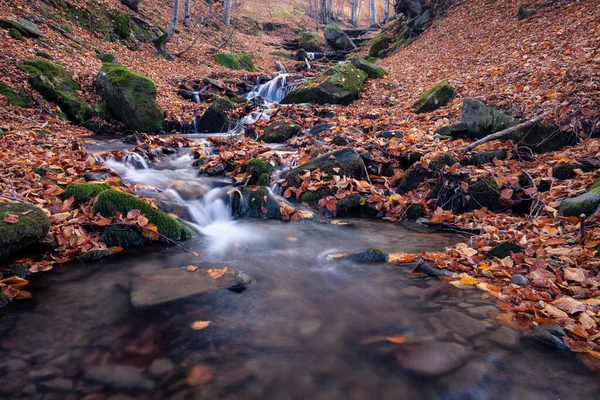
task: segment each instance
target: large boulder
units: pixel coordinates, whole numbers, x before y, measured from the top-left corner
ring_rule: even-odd
[[[405,171],[405,175],[400,182],[398,188],[396,189],[396,193],[403,194],[411,191],[419,187],[420,184],[425,181],[425,179],[431,178],[433,174],[431,170],[425,168],[419,163],[415,163]]]
[[[371,46],[369,50],[369,56],[378,58],[382,56],[382,52],[388,49],[391,43],[390,39],[387,35],[380,33],[373,38]]]
[[[356,56],[352,58],[351,62],[353,66],[367,74],[369,78],[377,79],[385,77],[388,73],[387,71],[373,63],[369,62],[363,59]]]
[[[594,213],[600,205],[600,181],[596,181],[587,192],[578,196],[572,198],[568,198],[562,201],[560,208],[561,213],[565,216],[574,216],[578,217],[582,214],[584,214],[588,217]]]
[[[234,110],[235,106],[227,97],[218,97],[204,113],[197,123],[197,130],[201,133],[218,133],[227,132],[235,126],[235,120],[231,118],[231,112]]]
[[[222,54],[215,54],[213,57],[215,61],[220,65],[233,70],[245,70],[251,72],[256,72],[257,70],[253,63],[252,59],[249,54],[242,52],[238,53]]]
[[[454,90],[450,84],[446,81],[441,81],[433,87],[422,94],[414,105],[415,113],[424,113],[433,111],[446,105],[454,95]]]
[[[40,208],[30,205],[19,203],[0,203],[0,260],[5,258],[29,245],[38,242],[46,236],[50,227],[50,222],[47,216]]]
[[[360,155],[353,150],[348,148],[344,148],[336,151],[325,154],[288,172],[285,177],[286,181],[286,186],[297,186],[296,177],[308,171],[313,171],[317,169],[332,176],[334,175],[350,177],[356,179],[364,179],[366,176],[365,167]]]
[[[263,141],[267,143],[282,143],[293,137],[297,135],[301,132],[302,127],[292,122],[280,121],[276,121],[271,123],[264,128],[264,133],[258,139],[259,141]]]
[[[499,111],[493,107],[490,107],[481,101],[473,98],[464,98],[460,121],[466,125],[467,132],[468,136],[474,139],[482,138],[491,134],[505,129],[515,124],[515,119],[512,117]]]
[[[35,59],[24,59],[19,68],[29,74],[29,81],[33,88],[37,91],[47,100],[56,103],[71,121],[78,123],[83,123],[92,117],[92,111],[88,104],[77,96],[77,93],[80,89],[80,85],[72,79],[72,74],[61,67],[47,60]]]
[[[275,219],[282,220],[281,204],[287,204],[286,200],[280,197],[276,197],[270,192],[268,188],[263,186],[255,190],[245,187],[239,190],[234,196],[232,202],[232,213],[235,218]]]
[[[157,133],[163,129],[164,115],[156,100],[156,87],[153,81],[142,75],[131,71],[122,65],[104,63],[98,75],[96,83],[100,95],[112,113],[122,120],[130,129],[144,132]]]
[[[21,35],[32,38],[39,38],[44,36],[37,26],[37,25],[32,22],[26,20],[18,19],[2,19],[0,22],[0,27],[7,29],[14,29],[18,31]]]
[[[324,30],[324,35],[325,39],[329,45],[333,48],[337,50],[351,50],[357,47],[355,45],[353,42],[340,27],[334,24],[328,24]]]
[[[303,31],[300,36],[298,40],[298,44],[299,48],[304,50],[307,52],[325,52],[326,44],[323,39],[314,33],[310,31]],[[301,61],[305,60],[303,58]]]
[[[9,105],[20,107],[29,107],[32,100],[31,96],[27,93],[23,91],[17,90],[8,85],[0,82],[0,95],[4,96],[7,100]]]
[[[346,105],[357,99],[367,74],[350,64],[342,64],[330,68],[324,73],[314,78],[309,80],[289,93],[282,99],[281,104],[294,104],[301,103],[324,104],[335,104]]]

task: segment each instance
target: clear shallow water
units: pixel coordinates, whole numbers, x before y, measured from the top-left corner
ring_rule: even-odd
[[[94,264],[71,263],[33,277],[34,300],[19,303],[0,318],[0,398],[76,399],[93,394],[126,396],[117,398],[234,399],[598,399],[598,377],[590,375],[567,353],[556,353],[519,340],[507,340],[512,334],[493,325],[476,335],[452,324],[447,315],[474,317],[474,330],[493,306],[476,291],[437,291],[441,281],[410,274],[411,265],[361,264],[329,259],[328,254],[361,250],[374,245],[389,251],[441,250],[458,239],[452,235],[432,234],[414,225],[357,220],[353,228],[307,222],[291,223],[253,221],[238,223],[253,240],[232,242],[225,253],[204,253],[211,238],[198,237],[186,244],[203,255],[202,259],[175,248],[140,248]],[[204,268],[242,269],[257,281],[241,294],[222,290],[140,310],[132,307],[129,293],[137,278],[172,269],[174,274],[189,263]],[[139,376],[120,375],[133,387],[143,386],[143,378],[155,385],[152,390],[122,389],[122,382],[92,383],[85,374],[102,364],[118,364],[138,368]],[[200,386],[189,388],[184,379],[193,365],[208,366],[213,372],[212,380]],[[432,353],[427,349],[439,349],[439,343],[458,345],[460,360],[444,350]],[[212,321],[206,329],[195,331],[190,328],[191,321]],[[385,340],[386,336],[406,338],[406,343],[395,344]],[[164,373],[156,374],[156,363],[169,364]],[[431,373],[431,365],[448,369],[444,374]],[[428,373],[416,373],[411,366],[419,366]]]

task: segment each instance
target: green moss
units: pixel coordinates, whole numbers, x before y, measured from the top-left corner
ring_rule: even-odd
[[[495,179],[492,177],[484,177],[476,180],[469,188],[469,192],[471,196],[469,203],[472,209],[476,209],[486,207],[491,211],[497,212],[505,208],[500,202],[500,190],[496,183]]]
[[[2,19],[0,22],[0,27],[8,29],[10,34],[10,30],[15,30],[19,32],[23,36],[34,38],[38,38],[43,37],[43,35],[37,26],[37,25],[29,21],[22,19]]]
[[[48,136],[51,135],[51,132],[47,130],[43,129],[35,131],[37,135],[38,139],[44,139]]]
[[[557,179],[562,180],[570,179],[574,178],[578,175],[575,171],[577,168],[583,172],[589,172],[593,170],[591,166],[584,164],[561,164],[555,166],[552,171],[552,176]]]
[[[511,253],[519,253],[525,251],[522,247],[516,244],[511,242],[505,241],[496,246],[486,253],[487,258],[491,259],[495,257],[502,259],[507,257],[511,255]]]
[[[107,63],[118,64],[118,62],[117,57],[112,54],[107,54],[101,53],[103,54],[97,54],[96,57],[104,63]]]
[[[1,275],[5,278],[14,277],[18,277],[23,279],[28,278],[26,277],[30,275],[29,267],[27,265],[17,264],[16,265],[12,265],[9,269],[9,270],[2,274]]]
[[[388,49],[390,45],[390,40],[387,35],[380,33],[373,38],[371,46],[369,50],[369,56],[376,58],[381,57],[381,52]]]
[[[123,40],[127,40],[131,39],[132,31],[130,25],[131,21],[131,17],[127,14],[125,14],[119,11],[115,10],[113,13],[113,17],[114,29],[117,35]]]
[[[573,216],[579,217],[582,214],[588,217],[594,214],[600,205],[600,180],[598,180],[590,187],[589,191],[573,198],[568,198],[564,200],[560,206],[560,210],[563,215],[568,217]]]
[[[363,262],[386,262],[387,260],[388,254],[384,251],[376,247],[372,247],[362,252],[351,255],[351,259],[356,262],[362,263]]]
[[[37,50],[35,54],[36,56],[44,58],[52,61],[53,59],[53,57],[49,54],[43,51],[39,50]]]
[[[442,170],[446,166],[450,167],[459,162],[453,155],[448,153],[443,154],[435,157],[431,160],[429,164],[429,168],[433,170]]]
[[[102,191],[98,196],[98,198],[93,208],[93,213],[99,213],[105,217],[114,217],[118,211],[123,215],[127,215],[130,210],[140,210],[142,214],[146,216],[151,223],[157,226],[159,233],[172,240],[183,240],[188,239],[194,236],[194,232],[179,222],[162,211],[155,209],[145,202],[130,194],[113,189]]]
[[[407,219],[416,219],[421,218],[425,216],[425,210],[423,206],[419,204],[410,204],[406,209],[404,215]]]
[[[294,123],[293,122],[289,123],[282,121],[277,121],[272,123],[265,127],[264,132],[258,139],[259,141],[263,141],[267,143],[282,143],[300,133],[302,128],[301,126]]]
[[[321,37],[310,31],[303,31],[298,39],[298,46],[302,49],[308,52],[323,52],[326,45],[324,41]]]
[[[233,127],[234,122],[230,117],[231,112],[235,109],[235,105],[226,97],[218,97],[204,113],[197,123],[197,130],[201,133],[217,133],[226,132]]]
[[[399,194],[403,194],[418,188],[421,183],[427,178],[431,177],[431,172],[422,167],[420,163],[414,164],[405,171],[405,174],[400,183],[396,191]]]
[[[352,65],[359,69],[367,74],[369,78],[375,79],[379,79],[385,77],[389,73],[382,68],[364,59],[361,59],[355,56],[351,60]]]
[[[150,243],[149,239],[141,235],[135,227],[131,226],[107,226],[104,230],[100,238],[101,242],[105,243],[107,246],[132,247],[145,245]]]
[[[262,186],[268,186],[270,182],[270,176],[274,168],[271,164],[264,160],[259,158],[255,158],[250,160],[246,163],[246,169],[247,175],[251,177],[248,183],[252,185],[258,184]],[[266,180],[265,178],[263,175],[266,175]]]
[[[233,70],[244,70],[252,72],[256,72],[257,70],[249,54],[242,52],[238,53],[222,54],[217,54],[213,55],[214,60],[220,65]]]
[[[74,205],[79,205],[85,203],[89,201],[103,192],[112,188],[108,185],[104,184],[98,184],[91,183],[87,184],[72,184],[67,187],[61,196],[62,199],[65,200],[74,197]]]
[[[11,301],[12,299],[6,295],[0,293],[0,309],[7,306]]]
[[[239,196],[235,196],[232,206],[233,215],[237,218],[245,217],[249,218],[268,219],[281,219],[280,203],[270,193],[266,187],[261,187],[257,190],[252,190],[248,187],[244,187],[239,192]]]
[[[303,194],[300,199],[301,201],[306,203],[313,207],[317,206],[320,199],[328,196],[332,196],[336,193],[334,191],[328,188],[321,188],[315,191],[308,191]]]
[[[447,104],[454,95],[454,90],[450,84],[446,81],[441,81],[433,87],[422,94],[419,99],[414,105],[415,113],[424,113],[433,111]]]
[[[81,260],[85,262],[95,262],[103,258],[110,256],[115,253],[109,250],[91,250],[93,251],[88,251],[82,254],[79,258]]]
[[[10,28],[12,29],[9,29],[9,34],[13,39],[23,41],[25,40],[23,36],[20,32],[20,31],[14,28]]]
[[[494,151],[486,151],[474,154],[468,157],[464,160],[464,164],[469,165],[480,165],[490,163],[495,159],[500,160],[504,160],[507,156],[505,151],[501,150],[496,150]]]
[[[40,208],[22,203],[0,203],[0,259],[4,258],[13,253],[22,249],[27,246],[40,240],[46,236],[50,226],[50,222],[47,216]],[[3,221],[9,215],[14,215],[18,216],[18,223],[12,224]]]
[[[29,107],[32,100],[31,96],[27,93],[22,91],[16,91],[11,87],[3,83],[0,83],[0,94],[7,98],[9,105],[20,107]]]

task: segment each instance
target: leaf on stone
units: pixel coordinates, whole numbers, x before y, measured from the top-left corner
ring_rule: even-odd
[[[189,386],[199,386],[205,384],[209,382],[214,378],[214,374],[213,370],[209,367],[204,365],[197,365],[192,367],[188,373],[186,377],[186,384]]]
[[[386,340],[392,343],[397,344],[402,344],[407,342],[407,341],[406,337],[402,336],[386,336]]]
[[[221,277],[228,271],[228,267],[227,266],[221,269],[215,268],[213,268],[208,270],[207,272],[208,276],[212,279],[217,279]]]
[[[388,255],[388,260],[389,262],[400,263],[408,263],[412,262],[416,259],[417,255],[415,254],[405,253],[402,252],[398,253],[393,253]]]
[[[15,224],[19,222],[19,216],[17,215],[11,214],[7,214],[3,221],[6,223],[11,224]]]
[[[198,268],[198,266],[192,265],[188,265],[187,267],[186,265],[186,270],[190,272],[193,272],[197,270]]]
[[[127,219],[137,219],[141,212],[141,210],[137,209],[133,210],[130,210],[127,215]]]

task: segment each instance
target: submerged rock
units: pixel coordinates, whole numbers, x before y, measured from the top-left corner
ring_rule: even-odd
[[[20,203],[0,203],[0,260],[5,258],[14,253],[19,251],[32,244],[36,243],[45,238],[48,233],[50,226],[50,221],[44,212],[39,208],[31,205]],[[3,221],[13,214],[19,220],[15,223],[10,223]]]
[[[263,141],[266,143],[282,143],[293,137],[297,135],[302,131],[302,127],[293,122],[277,121],[271,123],[265,127],[263,135],[258,138],[259,141]]]
[[[417,102],[413,106],[415,110],[415,113],[424,113],[433,111],[447,104],[454,95],[454,90],[450,84],[446,81],[441,81],[433,87],[422,94]]]
[[[141,369],[132,366],[113,364],[106,364],[93,367],[89,369],[85,372],[85,379],[91,382],[101,384],[112,389],[128,391],[148,391],[153,390],[156,386],[155,382],[144,375]]]
[[[29,81],[33,88],[41,94],[46,100],[56,103],[71,121],[82,124],[92,117],[92,111],[88,104],[77,96],[77,93],[80,89],[80,85],[72,79],[72,74],[63,68],[47,60],[35,59],[24,59],[19,68],[29,74]]]
[[[156,100],[156,87],[153,81],[140,74],[132,72],[122,65],[104,63],[97,77],[96,84],[99,94],[106,103],[111,112],[126,124],[130,129],[145,132],[156,133],[161,131],[163,127],[164,115]]]
[[[190,272],[183,268],[177,269],[167,269],[156,273],[135,278],[132,282],[130,298],[134,308],[145,308],[165,304],[169,302],[183,299],[198,295],[214,293],[220,290],[242,291],[249,287],[255,280],[242,271],[227,272],[217,279],[210,278],[206,272],[200,271]]]
[[[423,376],[440,376],[457,369],[463,365],[470,356],[471,351],[465,347],[457,343],[449,342],[440,342],[436,341],[426,343],[403,345],[397,353],[396,357],[400,367],[409,372]]]
[[[356,47],[353,42],[340,27],[334,24],[328,24],[324,30],[324,35],[325,39],[329,45],[333,48],[337,50],[351,50]]]
[[[301,103],[324,104],[336,104],[345,105],[349,104],[358,97],[367,74],[350,64],[342,64],[330,68],[324,73],[306,82],[290,92],[282,99],[281,104],[294,104]]]
[[[388,254],[384,251],[378,248],[372,247],[362,252],[350,255],[350,258],[355,262],[361,263],[376,262],[386,262],[387,260]]]
[[[486,321],[482,321],[453,310],[446,309],[439,312],[439,318],[447,328],[468,339],[480,335],[490,328],[492,324]]]
[[[201,133],[220,133],[227,132],[235,126],[235,121],[231,117],[231,113],[235,108],[234,104],[227,97],[218,97],[204,113],[197,123],[197,130]]]
[[[256,72],[257,70],[253,63],[252,59],[249,54],[242,52],[238,53],[222,54],[217,54],[213,55],[214,60],[220,65],[233,70],[245,70],[251,72]]]
[[[566,334],[564,330],[559,326],[555,324],[543,324],[536,327],[532,330],[527,332],[523,335],[524,339],[539,343],[547,347],[559,350],[569,350],[562,339]]]

